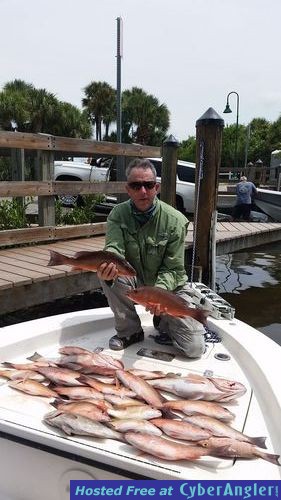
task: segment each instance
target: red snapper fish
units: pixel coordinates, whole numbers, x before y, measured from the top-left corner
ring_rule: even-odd
[[[168,314],[172,316],[184,318],[184,317],[189,316],[206,325],[206,319],[210,311],[189,307],[184,299],[178,296],[172,292],[158,287],[148,286],[144,286],[138,288],[129,290],[126,294],[131,300],[140,305],[147,306],[160,305],[160,312]]]
[[[69,257],[53,250],[50,250],[50,260],[47,266],[67,265],[72,267],[72,269],[78,269],[96,272],[102,263],[112,263],[116,265],[118,272],[118,276],[136,276],[136,272],[134,268],[122,257],[112,252],[106,251],[80,251],[75,253],[73,257]]]

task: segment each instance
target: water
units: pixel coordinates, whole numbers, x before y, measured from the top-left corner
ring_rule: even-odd
[[[217,257],[217,266],[216,291],[235,308],[237,318],[256,328],[281,345],[281,241],[253,249]],[[105,307],[107,303],[103,293],[96,292],[80,294],[76,296],[57,300],[57,301],[28,308],[27,310],[17,311],[0,317],[0,327],[51,315],[98,307]]]
[[[262,246],[249,250],[221,256],[217,257],[216,274],[216,291],[236,309],[236,318],[242,320],[265,334],[281,346],[281,242],[277,242]]]

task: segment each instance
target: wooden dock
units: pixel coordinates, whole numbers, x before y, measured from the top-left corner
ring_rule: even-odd
[[[46,267],[49,260],[49,250],[54,249],[71,257],[75,252],[83,250],[92,251],[102,249],[104,245],[104,235],[91,237],[60,241],[49,244],[41,244],[22,247],[13,247],[0,250],[0,314],[4,314],[30,307],[99,288],[99,282],[95,273],[80,271],[72,271],[68,266]],[[217,226],[217,255],[225,254],[259,245],[281,240],[281,223],[275,223],[219,222]],[[190,251],[192,247],[193,235],[193,227],[190,223],[186,241],[186,250]]]

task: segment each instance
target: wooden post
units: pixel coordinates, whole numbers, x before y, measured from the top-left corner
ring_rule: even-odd
[[[177,164],[177,150],[179,146],[178,142],[172,134],[163,142],[162,157],[161,186],[161,200],[175,207],[176,205],[176,186]]]
[[[25,179],[25,154],[24,149],[12,149],[11,152],[11,175],[12,181],[24,181]],[[17,202],[23,207],[24,207],[24,197],[16,197]]]
[[[224,125],[224,121],[216,112],[213,108],[209,108],[196,122],[196,171],[195,194],[194,239],[195,255],[195,263],[202,267],[202,282],[211,287],[212,279],[212,246],[214,247],[211,237],[212,227],[217,204],[219,173],[221,158],[222,132]]]
[[[55,226],[55,196],[39,196],[38,199],[38,218],[39,226]],[[42,151],[38,155],[40,159],[39,180],[45,181],[48,180],[52,180],[54,176],[54,156],[53,152],[49,151]]]

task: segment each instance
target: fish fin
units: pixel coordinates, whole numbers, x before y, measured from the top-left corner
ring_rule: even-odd
[[[65,264],[65,259],[67,259],[67,257],[53,250],[49,250],[50,254],[50,259],[47,265],[48,266],[55,266]]]
[[[178,378],[182,376],[182,375],[183,374],[179,373],[168,372],[165,376],[164,378]]]
[[[90,352],[97,353],[97,354],[103,351],[104,349],[104,347],[99,347],[99,346],[95,348],[94,347],[93,351],[88,351]]]
[[[39,354],[39,353],[35,351],[33,355],[29,357],[25,358],[28,359],[30,361],[36,361],[42,358],[43,356]]]
[[[70,436],[73,434],[73,430],[68,426],[69,425],[63,424],[61,428],[62,428],[62,429],[65,433],[66,434]]]
[[[258,457],[263,458],[263,459],[276,465],[281,466],[281,464],[279,461],[280,455],[268,453],[263,452],[259,452],[257,455]]]
[[[250,438],[249,438],[251,443],[255,445],[260,448],[267,448],[267,446],[265,444],[266,437],[252,437]]]
[[[214,456],[228,458],[235,458],[237,457],[237,453],[231,451],[230,447],[227,443],[227,445],[209,446],[211,447],[205,446],[201,446],[204,448],[209,450],[209,453],[207,453],[211,456]]]
[[[93,251],[79,251],[74,254],[74,258],[76,258],[85,257],[83,256],[89,257],[89,256],[97,254],[99,252]]]
[[[159,407],[159,409],[162,413],[164,418],[170,419],[174,419],[178,418],[178,415],[169,409],[167,408]]]
[[[14,364],[10,362],[2,362],[1,364],[6,367],[9,368],[14,368]]]

